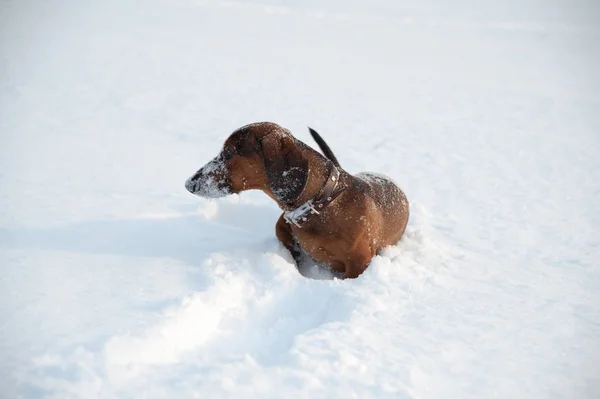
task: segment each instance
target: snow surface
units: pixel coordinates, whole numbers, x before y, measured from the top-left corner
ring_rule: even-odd
[[[127,1],[10,1],[0,5],[0,398],[332,398],[587,398],[600,397],[600,156],[599,7],[597,1],[401,1],[387,0],[275,1],[150,0],[142,3]],[[273,202],[259,192],[215,200],[200,199],[185,191],[184,180],[217,154],[228,134],[246,123],[271,119],[313,146],[306,125],[317,128],[348,172],[385,172],[402,186],[412,204],[407,234],[397,246],[387,248],[358,280],[340,281],[314,267],[301,277],[274,236],[274,225],[280,213]]]

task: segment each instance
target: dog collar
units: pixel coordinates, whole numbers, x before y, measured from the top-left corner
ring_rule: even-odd
[[[303,204],[291,210],[284,212],[283,216],[287,223],[292,224],[299,228],[301,228],[323,210],[341,194],[347,187],[344,185],[339,183],[340,176],[340,172],[337,167],[334,166],[326,182],[317,195]]]

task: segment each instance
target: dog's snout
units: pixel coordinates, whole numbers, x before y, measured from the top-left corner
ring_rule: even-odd
[[[203,172],[203,168],[199,170],[193,175],[186,180],[185,185],[186,188],[190,193],[194,194],[198,192],[199,186],[203,177],[204,173]]]
[[[194,193],[196,192],[197,182],[195,179],[196,176],[191,176],[193,177],[188,178],[185,183],[185,187],[190,193]]]
[[[227,176],[227,169],[223,161],[220,157],[217,157],[203,167],[187,180],[185,184],[186,189],[193,194],[207,198],[217,198],[222,197],[231,193],[232,189]]]

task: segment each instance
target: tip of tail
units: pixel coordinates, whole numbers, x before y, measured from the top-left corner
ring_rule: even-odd
[[[326,157],[333,162],[335,166],[340,167],[340,165],[337,159],[329,147],[321,136],[313,129],[309,126],[308,125],[308,129],[311,135],[315,141],[319,146],[321,150]]]

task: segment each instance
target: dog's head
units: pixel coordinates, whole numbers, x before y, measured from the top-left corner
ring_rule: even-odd
[[[287,130],[273,123],[264,122],[247,125],[233,132],[225,142],[222,150],[215,158],[205,165],[186,181],[185,185],[188,191],[201,197],[216,198],[253,189],[260,189],[281,203],[291,203],[297,199],[302,192],[306,184],[308,175],[308,162],[305,155],[307,148],[293,137]]]

